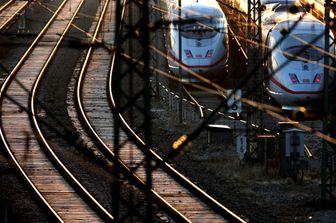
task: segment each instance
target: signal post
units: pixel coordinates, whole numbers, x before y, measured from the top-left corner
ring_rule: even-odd
[[[249,99],[257,102],[264,103],[263,87],[261,83],[263,82],[262,62],[263,55],[262,54],[262,39],[261,16],[261,0],[248,0],[248,19],[247,36],[249,41],[247,45],[248,55],[248,60],[247,73],[250,77],[244,94]],[[252,156],[260,160],[263,156],[263,144],[262,140],[257,140],[257,134],[262,133],[262,111],[256,108],[251,108],[250,106],[246,106],[247,120],[246,130],[247,144],[247,152],[245,158],[246,160],[252,159]]]

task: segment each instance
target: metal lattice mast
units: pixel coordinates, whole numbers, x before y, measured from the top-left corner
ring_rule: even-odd
[[[333,22],[330,17],[330,12],[331,8],[336,8],[336,3],[330,0],[326,0],[325,3],[325,40],[325,52],[324,61],[325,65],[324,70],[324,104],[323,127],[324,133],[331,136],[331,137],[335,137],[336,135],[333,129],[335,128],[335,120],[332,120],[331,117],[332,111],[334,106],[332,101],[331,92],[334,92],[332,84],[330,87],[330,76],[333,71],[329,69],[330,65],[334,67],[335,63],[331,64],[330,57],[329,55],[331,47],[334,47],[334,39],[331,40],[330,33],[331,24],[335,29],[335,17]],[[335,203],[336,196],[335,192],[336,182],[336,151],[335,145],[328,144],[326,140],[323,141],[322,154],[321,177],[321,197],[324,206],[330,201]]]
[[[142,1],[128,0],[126,1],[116,0],[116,25],[114,73],[112,83],[114,91],[115,100],[114,127],[114,149],[115,159],[113,173],[115,180],[112,187],[113,216],[117,221],[138,222],[139,218],[135,219],[135,213],[144,215],[145,222],[153,222],[153,211],[152,202],[148,195],[152,187],[152,162],[146,152],[152,146],[151,133],[150,100],[151,94],[149,62],[150,61],[149,40],[149,18],[148,1]],[[146,147],[141,148],[145,155],[144,163],[146,171],[146,187],[144,193],[145,200],[139,199],[135,201],[132,190],[130,192],[128,201],[121,203],[122,196],[120,182],[121,176],[120,167],[117,161],[118,160],[122,149],[126,149],[125,146],[130,139],[122,135],[121,126],[121,121],[117,114],[122,114],[127,120],[130,127],[137,126],[137,133],[142,132]],[[122,12],[122,4],[125,4],[124,15]],[[137,114],[136,119],[133,115]]]
[[[247,84],[248,88],[260,85],[259,84],[263,80],[263,76],[260,67],[256,68],[255,65],[260,63],[258,62],[262,57],[262,49],[261,45],[262,41],[261,15],[261,4],[260,0],[248,0],[248,19],[247,36],[249,41],[247,46],[248,52],[248,62],[247,73],[251,74],[252,76]],[[247,155],[248,160],[255,151],[255,148],[249,149],[251,143],[256,136],[256,133],[262,129],[262,112],[256,109],[252,110],[249,106],[246,110],[247,114],[247,133],[246,131],[248,148]],[[252,94],[250,99],[256,101],[263,103],[264,98],[263,93],[262,84],[259,89]],[[252,127],[251,124],[256,124],[256,126]],[[249,89],[246,90],[249,92]]]

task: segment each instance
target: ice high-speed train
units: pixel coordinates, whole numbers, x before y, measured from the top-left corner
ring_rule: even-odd
[[[267,37],[266,42],[268,49],[272,49],[265,63],[269,79],[266,84],[268,93],[277,101],[281,104],[283,110],[294,111],[304,109],[311,111],[317,110],[321,107],[324,85],[324,25],[318,21],[307,20],[303,19],[297,25],[280,44],[276,45],[283,37],[282,33],[284,29],[294,26],[295,20],[288,20],[281,22],[274,26]],[[334,54],[334,49],[330,49],[330,53]],[[330,73],[330,82],[334,76]],[[332,59],[330,58],[329,64],[332,64]]]
[[[287,0],[276,1],[270,0],[263,0],[262,25],[264,51],[264,55],[268,55],[264,59],[264,70],[269,79],[264,83],[268,94],[281,105],[283,110],[287,111],[314,112],[322,108],[324,84],[324,33],[325,25],[310,14],[305,12],[301,5],[296,5],[296,9],[297,13],[293,14],[289,12],[289,8],[294,4],[298,4],[298,2]],[[241,11],[247,11],[247,0],[240,0],[239,5]],[[331,45],[329,51],[330,55],[328,64],[332,64],[332,58],[335,53],[335,46]],[[333,72],[329,72],[329,83],[334,79]],[[332,43],[332,34],[330,31],[330,43]],[[246,5],[241,4],[246,1]]]
[[[288,111],[309,112],[315,112],[322,108],[324,84],[324,67],[325,55],[324,51],[325,25],[311,15],[303,11],[299,4],[297,13],[293,14],[288,11],[288,7],[293,7],[285,3],[275,4],[270,9],[266,9],[262,19],[265,30],[264,42],[266,46],[265,50],[268,56],[265,60],[265,70],[269,78],[265,84],[267,92],[278,102],[282,105],[283,110]],[[335,54],[335,46],[332,44],[329,50],[330,55]],[[333,72],[329,72],[329,83],[334,77]],[[334,63],[331,55],[328,62],[330,65]],[[332,34],[330,31],[330,43],[332,43]],[[289,31],[284,37],[284,30]],[[267,10],[275,11],[267,14]],[[297,23],[298,19],[302,20]],[[273,23],[270,27],[266,27]]]
[[[173,59],[168,59],[169,69],[183,80],[190,82],[201,81],[192,76],[189,69],[206,78],[211,80],[223,75],[227,69],[228,58],[229,54],[228,35],[227,21],[223,12],[218,3],[214,0],[183,0],[181,6],[181,12],[179,10],[178,0],[167,0],[167,4],[168,10],[167,19],[171,21],[169,27],[167,35],[167,46],[168,56]],[[181,24],[179,24],[179,12],[181,15]],[[180,63],[187,69],[179,68]],[[181,35],[181,43],[179,43],[179,35]],[[181,52],[181,57],[178,53]]]

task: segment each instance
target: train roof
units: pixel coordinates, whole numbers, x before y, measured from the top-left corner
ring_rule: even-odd
[[[273,31],[276,30],[291,29],[293,26],[294,28],[290,31],[293,32],[306,32],[304,31],[311,32],[321,32],[325,30],[325,25],[321,22],[317,20],[303,19],[302,20],[298,22],[297,20],[287,20],[280,22],[274,26]]]
[[[288,30],[293,29],[289,32],[293,35],[298,34],[304,34],[321,35],[321,39],[324,35],[325,25],[321,22],[317,20],[302,19],[304,20],[300,21],[296,24],[297,20],[289,20],[281,22],[280,22],[273,27],[271,35],[272,35],[275,40],[278,40],[282,38],[284,30]],[[296,28],[291,28],[294,27]]]
[[[207,15],[213,17],[224,17],[224,14],[217,1],[215,0],[183,0],[181,5],[182,9],[182,16],[187,17],[198,16],[202,16]],[[174,5],[175,5],[177,9],[178,0],[174,0]]]

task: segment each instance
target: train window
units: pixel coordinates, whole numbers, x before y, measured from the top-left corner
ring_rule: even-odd
[[[199,39],[210,38],[214,37],[217,33],[217,31],[225,29],[223,28],[225,27],[220,27],[220,22],[216,20],[196,19],[195,23],[188,23],[182,26],[182,36],[186,38],[195,39]]]
[[[294,35],[291,35],[286,38],[285,39],[282,43],[281,46],[281,50],[283,51],[283,55],[287,58],[293,60],[299,60],[306,61],[308,60],[313,61],[317,61],[323,59],[323,46],[324,46],[322,38],[321,38],[313,43],[317,36],[313,34],[298,34]]]

